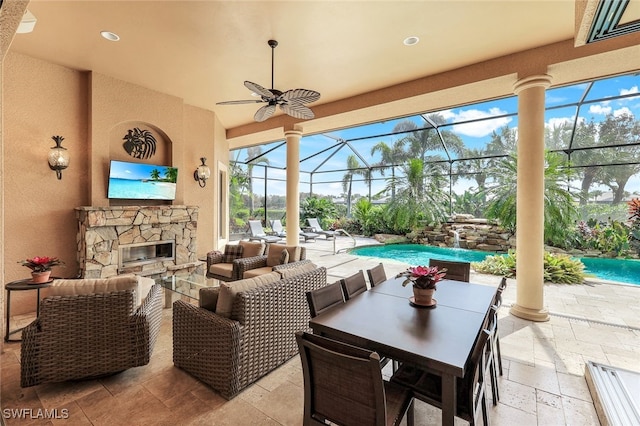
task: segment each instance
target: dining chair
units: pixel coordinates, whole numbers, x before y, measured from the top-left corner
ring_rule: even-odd
[[[498,367],[499,374],[502,376],[503,375],[503,371],[501,355],[499,338],[498,327],[498,322],[497,313],[500,308],[502,304],[502,292],[506,289],[507,285],[507,278],[503,277],[500,284],[497,289],[492,304],[494,308],[495,316],[494,320],[496,324],[495,332],[492,336],[491,342],[495,356]]]
[[[414,412],[412,392],[407,388],[384,380],[381,372],[379,355],[375,352],[309,333],[298,331],[296,337],[302,364],[304,383],[304,410],[303,425],[325,425],[329,422],[346,426],[374,425],[379,426],[401,424],[402,419],[406,416],[408,426],[414,426]]]
[[[306,293],[307,301],[310,309],[311,319],[331,308],[345,302],[342,288],[340,280],[336,282]]]
[[[370,285],[372,288],[381,283],[387,280],[386,271],[385,273],[384,267],[382,263],[381,263],[376,266],[372,268],[367,270],[367,273]]]
[[[447,260],[435,259],[431,258],[429,261],[429,267],[437,266],[440,270],[440,268],[447,268],[446,279],[461,281],[465,282],[469,282],[470,278],[470,262],[446,261]]]
[[[347,301],[357,295],[363,293],[368,290],[366,283],[363,271],[361,270],[356,273],[348,277],[341,279],[341,283],[344,295]]]
[[[490,356],[486,354],[488,350],[489,331],[483,328],[475,342],[470,358],[465,367],[465,376],[457,379],[456,388],[456,416],[469,422],[471,426],[478,424],[478,420],[481,414],[484,425],[488,425],[488,410],[485,391],[486,387],[484,381],[487,372],[485,360]],[[412,390],[414,397],[438,408],[442,408],[441,392],[442,388],[442,380],[441,376],[405,363],[398,370],[392,377],[391,381]]]

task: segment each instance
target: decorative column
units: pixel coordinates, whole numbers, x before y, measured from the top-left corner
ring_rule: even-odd
[[[287,159],[286,174],[286,229],[287,237],[286,241],[288,246],[295,246],[299,244],[299,227],[300,215],[299,211],[300,207],[299,196],[300,162],[299,156],[300,150],[300,140],[303,132],[299,126],[294,125],[293,129],[285,131]]]
[[[545,105],[545,90],[551,85],[551,76],[544,74],[531,76],[518,80],[514,86],[514,91],[518,98],[517,191],[516,253],[517,261],[517,299],[509,312],[515,316],[532,321],[549,321],[549,315],[544,306],[543,288],[544,284],[544,261],[543,257],[544,247],[544,123]]]

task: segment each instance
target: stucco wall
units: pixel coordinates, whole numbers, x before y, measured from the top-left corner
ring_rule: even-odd
[[[167,163],[179,169],[177,195],[174,203],[200,206],[197,250],[199,257],[214,247],[214,229],[217,203],[213,200],[217,174],[212,173],[212,179],[203,190],[192,177],[201,156],[207,157],[213,173],[217,160],[228,163],[228,147],[223,131],[216,131],[216,120],[213,112],[184,104],[181,99],[95,73],[81,72],[9,51],[4,62],[4,117],[5,231],[4,246],[5,282],[28,277],[29,270],[17,264],[18,260],[37,255],[59,256],[67,265],[64,269],[54,269],[54,275],[72,277],[77,274],[76,247],[77,225],[73,208],[80,206],[108,206],[106,195],[109,159],[124,159],[117,151],[121,147],[110,142],[110,134],[125,122],[147,123],[165,134],[169,141],[170,152],[162,154],[159,164]],[[63,171],[62,181],[47,166],[46,155],[53,144],[52,135],[64,135],[63,146],[70,150],[70,167]],[[12,315],[35,310],[35,292],[12,293]],[[154,158],[142,161],[129,157],[133,162],[153,162]]]

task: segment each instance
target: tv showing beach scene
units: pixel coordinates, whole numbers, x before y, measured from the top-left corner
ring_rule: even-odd
[[[112,160],[110,164],[110,169],[108,187],[108,199],[131,199],[154,200],[174,200],[176,194],[177,168],[166,166],[138,163],[125,162]]]

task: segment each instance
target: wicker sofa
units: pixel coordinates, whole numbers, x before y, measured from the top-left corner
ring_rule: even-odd
[[[151,279],[132,275],[127,275],[106,279],[55,280],[48,290],[48,295],[41,301],[39,317],[23,330],[21,348],[21,387],[29,387],[43,383],[92,378],[119,372],[132,367],[146,365],[149,361],[160,328],[163,303],[162,287]]]
[[[245,241],[241,241],[237,244],[229,244],[225,246],[225,252],[214,251],[207,253],[207,277],[216,279],[227,282],[240,280],[244,278],[251,278],[255,276],[271,272],[273,267],[279,264],[293,262],[306,259],[306,250],[304,247],[292,246],[288,246],[272,243],[265,244],[261,242]],[[285,248],[290,251],[291,255],[285,263],[280,258],[281,251]],[[295,255],[292,250],[296,250]],[[276,255],[274,260],[273,254]]]
[[[217,289],[201,289],[200,307],[179,300],[173,304],[173,361],[175,366],[181,368],[219,392],[224,398],[231,399],[247,386],[265,375],[295,355],[298,350],[294,333],[300,330],[309,330],[310,315],[305,293],[327,285],[326,268],[318,268],[307,259],[293,264],[281,265],[273,272],[250,279],[229,283],[229,288],[240,288],[233,297],[230,312],[225,313],[219,312],[222,295],[215,294]],[[249,281],[258,281],[257,286],[247,289],[241,289]]]

